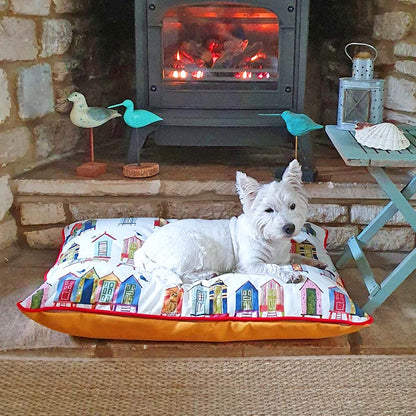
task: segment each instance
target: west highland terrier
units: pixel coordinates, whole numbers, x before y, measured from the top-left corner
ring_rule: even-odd
[[[284,274],[279,266],[300,261],[293,261],[290,254],[291,238],[298,234],[306,220],[308,206],[306,193],[301,182],[301,168],[297,160],[293,160],[286,169],[280,182],[274,181],[268,184],[260,184],[254,179],[241,172],[237,172],[236,177],[237,191],[242,204],[243,212],[240,216],[225,220],[184,219],[170,223],[151,234],[135,255],[135,267],[141,273],[149,272],[161,277],[174,277],[188,283],[229,272],[271,275],[287,283],[297,283],[300,278],[293,274]],[[302,262],[310,260],[303,257]]]

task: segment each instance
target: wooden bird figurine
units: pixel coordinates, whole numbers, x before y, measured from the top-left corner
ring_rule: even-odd
[[[159,171],[159,164],[147,162],[143,163],[140,162],[140,152],[145,142],[148,135],[157,127],[152,124],[162,120],[162,118],[155,114],[149,111],[141,109],[134,109],[134,102],[126,98],[122,103],[109,106],[109,109],[120,106],[124,106],[126,109],[123,116],[125,123],[132,128],[132,132],[130,142],[127,159],[127,163],[123,168],[123,172],[126,177],[139,178],[143,178],[156,175]]]
[[[163,119],[155,114],[149,111],[141,109],[134,109],[134,104],[132,100],[126,99],[121,104],[112,105],[108,107],[109,109],[120,106],[123,106],[127,109],[124,113],[123,118],[127,125],[133,128],[140,128],[161,120]]]
[[[306,134],[314,130],[323,128],[323,126],[313,121],[311,118],[304,114],[298,113],[294,113],[288,110],[287,110],[280,114],[259,114],[265,116],[280,116],[285,121],[286,127],[288,131],[291,135],[295,136],[295,160],[298,156],[298,137]]]
[[[77,168],[77,176],[97,177],[106,171],[106,163],[95,163],[94,150],[93,128],[100,126],[112,119],[121,116],[117,111],[99,107],[88,107],[86,100],[83,94],[77,92],[73,92],[66,98],[74,104],[70,113],[70,119],[73,124],[79,127],[89,129],[90,143],[90,162],[83,164]]]

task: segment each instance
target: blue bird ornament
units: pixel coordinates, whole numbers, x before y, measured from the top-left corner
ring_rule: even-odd
[[[123,116],[125,123],[129,126],[133,128],[140,128],[161,120],[163,119],[155,114],[149,111],[141,109],[134,109],[134,104],[132,100],[126,99],[122,103],[109,106],[108,108],[110,109],[121,106],[124,106],[126,109]]]
[[[323,125],[318,124],[305,114],[292,112],[292,111],[287,110],[279,114],[259,114],[262,116],[280,116],[284,121],[286,125],[287,130],[291,135],[295,136],[295,159],[297,159],[298,151],[298,137],[306,134],[314,130],[322,129]]]

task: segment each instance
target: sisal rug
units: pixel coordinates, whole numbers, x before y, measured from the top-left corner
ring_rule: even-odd
[[[416,415],[416,356],[337,356],[305,357],[240,358],[164,359],[97,359],[0,357],[0,415],[72,416],[111,415],[323,415]]]

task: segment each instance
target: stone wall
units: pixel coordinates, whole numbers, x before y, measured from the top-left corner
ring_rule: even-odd
[[[382,78],[386,79],[385,110],[385,118],[403,123],[416,124],[416,118],[416,32],[416,0],[376,0],[376,14],[374,19],[373,36],[375,40],[375,45],[379,51],[379,57],[377,61]]]
[[[73,91],[78,90],[85,94],[88,102],[96,106],[118,102],[130,95],[131,87],[128,77],[120,77],[120,71],[124,69],[133,74],[130,56],[126,61],[125,56],[135,45],[119,47],[122,42],[126,43],[123,30],[131,31],[131,27],[125,24],[122,19],[112,20],[113,10],[132,14],[133,1],[114,2],[111,9],[108,0],[95,1],[87,0],[0,0],[0,194],[7,196],[0,201],[0,248],[16,240],[16,226],[13,218],[8,212],[13,200],[10,193],[9,178],[48,162],[83,149],[87,145],[86,132],[71,124],[68,115],[72,105],[65,98]],[[103,135],[104,126],[95,133],[98,142],[113,139],[107,134]]]

